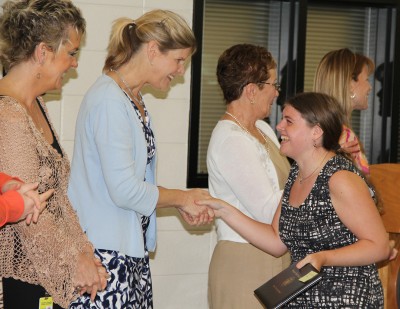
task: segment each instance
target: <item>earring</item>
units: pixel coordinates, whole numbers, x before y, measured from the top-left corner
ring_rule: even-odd
[[[255,103],[254,99],[251,99],[250,102],[253,106]]]
[[[40,79],[41,77],[41,73],[40,72],[36,74],[36,79]]]
[[[316,140],[313,140],[313,147],[316,148],[317,147]]]
[[[353,92],[350,96],[351,99],[354,100],[356,96],[355,92],[354,94]]]

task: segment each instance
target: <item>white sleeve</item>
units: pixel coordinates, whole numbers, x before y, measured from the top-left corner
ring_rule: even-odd
[[[275,168],[273,164],[267,156],[262,154],[261,145],[257,145],[256,142],[244,135],[235,135],[227,137],[218,147],[217,153],[214,153],[215,162],[215,166],[239,201],[242,207],[248,211],[256,220],[267,223],[271,223],[275,212],[282,194],[278,187]]]

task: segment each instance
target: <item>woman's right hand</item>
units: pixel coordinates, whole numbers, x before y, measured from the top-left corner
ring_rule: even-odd
[[[107,283],[108,275],[105,269],[99,260],[94,257],[93,253],[83,252],[78,255],[78,264],[74,280],[74,284],[78,292],[82,295],[85,293],[91,294],[90,298],[93,302],[97,293],[97,292],[102,290],[106,287]]]
[[[54,189],[51,189],[41,194],[38,193],[37,188],[37,184],[21,184],[20,189],[16,191],[19,192],[24,200],[24,209],[23,213],[20,218],[20,220],[25,219],[27,225],[30,225],[30,222],[37,223],[39,216],[46,206],[46,201],[54,194]]]
[[[210,197],[210,198],[199,200],[196,201],[196,204],[200,206],[205,206],[213,210],[216,217],[222,217],[224,213],[225,212],[229,210],[230,205],[224,201],[216,198]]]
[[[181,206],[177,208],[186,222],[192,225],[197,225],[208,224],[212,222],[214,218],[214,212],[209,208],[204,206],[200,206],[197,201],[209,198],[210,196],[208,192],[204,190],[200,189],[190,189],[192,190],[183,191],[182,193],[183,199],[180,203]]]
[[[340,143],[341,149],[342,149],[353,157],[355,156],[361,151],[359,143],[357,139],[355,139],[355,140],[342,143],[341,145]]]

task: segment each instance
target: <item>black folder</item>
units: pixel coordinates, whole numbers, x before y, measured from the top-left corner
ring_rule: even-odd
[[[254,293],[264,306],[268,309],[276,309],[281,307],[318,282],[322,279],[322,274],[310,264],[307,264],[300,269],[296,268],[296,263],[293,264],[255,290]]]

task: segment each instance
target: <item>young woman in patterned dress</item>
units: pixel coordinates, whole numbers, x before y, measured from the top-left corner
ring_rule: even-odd
[[[251,243],[272,255],[279,256],[289,251],[293,262],[299,269],[308,262],[324,273],[323,279],[317,284],[289,303],[286,308],[383,308],[383,292],[375,263],[388,258],[390,253],[388,238],[368,186],[357,168],[340,150],[339,139],[343,122],[341,108],[335,99],[324,94],[316,93],[304,93],[296,96],[285,103],[282,121],[276,126],[282,137],[280,151],[295,160],[290,172],[281,201],[271,225],[254,221],[223,201],[214,199],[203,201],[199,204],[212,206],[217,214]]]

